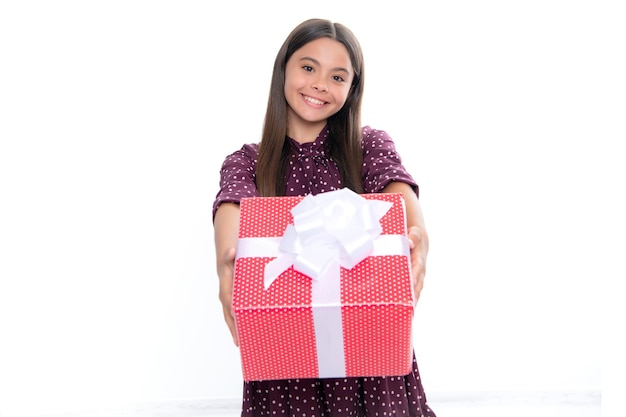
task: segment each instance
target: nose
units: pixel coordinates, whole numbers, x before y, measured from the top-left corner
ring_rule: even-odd
[[[324,92],[326,92],[328,89],[327,83],[322,79],[318,79],[320,78],[316,79],[315,79],[312,84],[312,88],[317,91]]]

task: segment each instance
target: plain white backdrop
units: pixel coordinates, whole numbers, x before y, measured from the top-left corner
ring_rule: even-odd
[[[363,122],[392,134],[408,168],[421,185],[421,199],[432,243],[426,285],[416,313],[415,344],[426,392],[524,391],[600,391],[602,362],[609,377],[616,367],[609,354],[619,352],[604,312],[616,315],[620,294],[604,284],[624,279],[623,259],[623,155],[615,145],[624,140],[624,16],[614,3],[585,1],[510,1],[430,2],[292,1],[240,2],[176,1],[9,1],[0,3],[0,199],[0,414],[5,417],[97,408],[101,405],[154,401],[236,398],[241,395],[240,359],[222,319],[214,262],[211,211],[223,158],[246,142],[258,142],[275,54],[290,30],[304,19],[321,16],[348,25],[360,40],[365,54],[366,82]]]

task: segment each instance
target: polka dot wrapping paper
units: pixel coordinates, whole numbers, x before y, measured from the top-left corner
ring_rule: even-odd
[[[240,344],[243,377],[246,381],[279,379],[406,375],[411,371],[412,353],[412,323],[415,301],[411,277],[404,202],[401,194],[379,193],[359,196],[369,201],[375,200],[389,202],[390,207],[380,219],[380,235],[374,239],[374,249],[370,255],[350,268],[338,266],[330,268],[330,287],[320,286],[319,280],[296,270],[293,265],[289,266],[268,286],[264,283],[265,267],[278,257],[278,248],[288,226],[295,222],[291,211],[306,197],[258,197],[242,199],[240,205],[239,243],[235,265],[233,296],[233,307]],[[333,284],[337,287],[336,295],[327,295],[324,291],[333,292]]]

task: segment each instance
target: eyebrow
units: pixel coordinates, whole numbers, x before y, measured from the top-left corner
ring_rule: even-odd
[[[320,65],[319,61],[314,58],[306,56],[305,56],[301,58],[300,57],[300,61],[310,61],[319,66]],[[340,67],[333,68],[333,71],[337,71],[344,72],[347,74],[350,74],[350,71],[348,69],[341,67]]]

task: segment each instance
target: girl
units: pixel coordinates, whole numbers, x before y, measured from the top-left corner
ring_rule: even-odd
[[[415,293],[418,298],[423,285],[428,247],[428,239],[418,199],[418,186],[402,164],[391,138],[383,131],[361,126],[360,114],[364,82],[363,57],[359,43],[351,31],[343,25],[320,19],[310,19],[298,25],[286,39],[276,57],[262,136],[260,144],[248,144],[227,157],[222,165],[220,187],[213,206],[217,267],[220,283],[220,294],[225,320],[237,346],[238,342],[231,308],[234,261],[238,234],[239,202],[243,197],[268,196],[290,196],[322,193],[347,187],[358,193],[394,192],[403,194],[406,206]],[[255,381],[244,383],[242,416],[278,415],[323,417],[404,415],[415,416],[435,416],[428,406],[414,355],[412,372],[406,376],[384,377]]]

